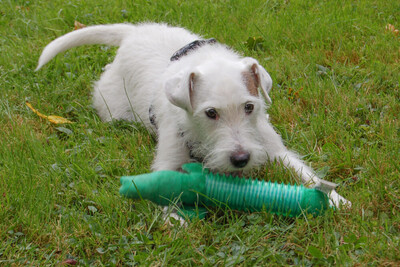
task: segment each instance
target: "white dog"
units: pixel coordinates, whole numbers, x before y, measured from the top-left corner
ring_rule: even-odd
[[[95,83],[93,97],[94,106],[103,120],[119,119],[142,122],[148,129],[157,134],[158,142],[156,155],[152,167],[155,171],[164,169],[177,170],[183,164],[194,160],[201,161],[206,167],[219,172],[245,172],[268,161],[279,160],[286,166],[295,170],[305,185],[312,187],[322,188],[324,183],[296,155],[285,148],[280,137],[274,130],[265,114],[266,106],[265,102],[272,103],[269,95],[272,85],[271,77],[254,58],[242,57],[224,45],[218,43],[213,39],[206,40],[184,29],[160,24],[116,24],[93,26],[74,31],[58,38],[46,46],[39,60],[37,70],[59,53],[73,47],[88,44],[102,44],[119,46],[114,62],[106,66],[100,80]],[[336,206],[351,203],[332,190],[329,194],[332,203]]]

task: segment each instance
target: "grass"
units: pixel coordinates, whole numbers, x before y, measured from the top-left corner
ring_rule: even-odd
[[[101,265],[207,265],[371,265],[398,266],[400,262],[400,165],[399,161],[400,147],[400,63],[399,36],[384,29],[389,23],[400,29],[400,3],[394,0],[338,1],[260,1],[144,1],[74,1],[20,1],[0,0],[0,7],[0,89],[0,265],[55,265],[60,264]],[[74,20],[89,25],[104,23],[154,21],[183,26],[208,38],[213,37],[246,55],[256,57],[271,74],[275,84],[271,94],[274,103],[269,110],[271,120],[289,147],[299,152],[323,178],[340,184],[338,192],[353,202],[352,210],[330,211],[323,217],[287,219],[265,213],[246,213],[214,208],[205,220],[195,220],[186,228],[163,225],[160,208],[149,202],[133,202],[118,196],[119,176],[148,172],[153,156],[155,143],[142,127],[125,122],[102,123],[90,105],[91,83],[98,78],[102,68],[114,57],[115,49],[103,46],[80,47],[60,55],[39,72],[34,71],[40,52],[47,43],[56,37],[73,30]],[[258,175],[272,180],[294,182],[295,177],[278,165],[266,165]],[[60,115],[76,122],[69,125],[55,126],[37,116],[25,106],[27,100],[42,113]],[[256,49],[248,44],[249,37],[256,37],[259,43]]]

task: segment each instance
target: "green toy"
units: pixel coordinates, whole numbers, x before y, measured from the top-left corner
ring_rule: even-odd
[[[134,199],[147,199],[160,205],[168,205],[175,200],[179,198],[184,210],[190,210],[199,209],[198,207],[217,206],[222,204],[236,210],[253,211],[258,211],[265,210],[277,214],[293,217],[297,216],[303,213],[309,213],[315,216],[322,214],[329,206],[329,201],[327,194],[317,189],[306,188],[303,186],[281,184],[249,179],[214,174],[197,163],[189,163],[182,166],[184,172],[168,171],[168,170],[133,176],[123,176],[120,180],[122,185],[119,192],[123,196]],[[325,181],[325,192],[333,189],[336,185]],[[200,209],[200,216],[203,217],[205,209]]]

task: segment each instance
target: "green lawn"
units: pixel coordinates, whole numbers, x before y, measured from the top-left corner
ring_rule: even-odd
[[[180,266],[203,265],[209,266],[256,265],[370,265],[400,266],[400,85],[400,35],[384,29],[389,23],[400,29],[400,2],[396,0],[334,1],[288,0],[153,1],[141,0],[133,1],[79,0],[20,1],[0,0],[0,266],[33,265],[37,266],[76,263],[83,265],[125,265]],[[91,87],[105,65],[113,59],[116,49],[104,46],[79,47],[60,55],[38,72],[34,72],[41,50],[53,39],[74,29],[75,20],[87,25],[106,23],[154,21],[183,26],[208,38],[213,37],[237,50],[244,55],[257,58],[271,74],[274,84],[271,94],[273,104],[269,110],[271,120],[290,148],[300,153],[323,178],[339,184],[338,192],[354,203],[351,210],[330,211],[318,218],[306,217],[288,219],[264,213],[248,213],[213,208],[205,220],[195,220],[186,228],[163,225],[160,207],[148,202],[135,202],[122,198],[118,193],[120,175],[148,173],[154,152],[155,142],[143,127],[125,122],[102,123],[91,106]],[[278,165],[267,165],[255,174],[269,180],[295,183],[296,178],[291,172]],[[25,104],[27,100],[43,114],[64,116],[75,123],[56,126],[37,116]],[[256,37],[256,47],[248,40]]]

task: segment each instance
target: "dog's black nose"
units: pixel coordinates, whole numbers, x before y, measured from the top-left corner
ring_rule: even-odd
[[[237,151],[239,152],[235,152],[231,155],[230,160],[233,165],[234,166],[238,168],[242,168],[246,166],[250,159],[250,153],[245,151]]]

